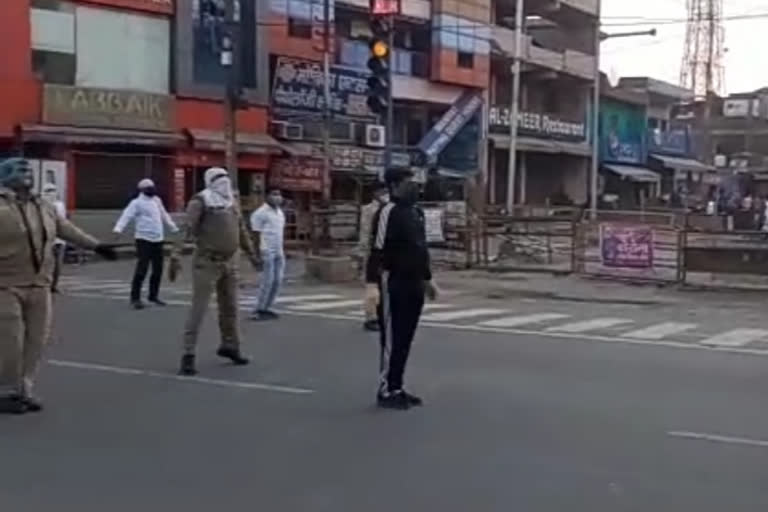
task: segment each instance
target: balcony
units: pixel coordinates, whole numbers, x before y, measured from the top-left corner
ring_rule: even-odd
[[[402,75],[421,78],[428,78],[430,75],[430,58],[428,52],[419,52],[395,48],[393,55],[394,59],[393,73],[397,75]],[[370,56],[370,52],[368,43],[363,41],[343,39],[338,39],[337,63],[355,68],[365,69]]]
[[[599,14],[599,0],[528,0],[526,3],[526,13],[535,14],[550,20],[570,24],[575,24],[584,22],[587,18],[597,18]]]
[[[595,57],[573,50],[568,50],[561,52],[533,45],[530,36],[523,35],[521,53],[524,62],[533,66],[570,75],[587,80],[593,80],[595,75]],[[491,28],[491,34],[497,50],[505,57],[513,57],[515,50],[515,31],[506,27],[496,25]]]

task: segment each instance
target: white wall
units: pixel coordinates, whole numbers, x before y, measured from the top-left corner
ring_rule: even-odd
[[[83,6],[78,6],[76,10],[76,45],[77,63],[76,86],[122,89],[130,89],[163,94],[169,94],[170,71],[170,23],[168,19]]]

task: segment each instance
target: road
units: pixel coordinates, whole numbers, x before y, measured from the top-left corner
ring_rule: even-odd
[[[175,376],[185,301],[176,297],[177,306],[134,312],[105,285],[107,277],[99,276],[103,288],[71,290],[57,301],[56,343],[41,374],[40,391],[50,406],[43,415],[0,418],[0,493],[4,511],[266,510],[271,511],[525,511],[768,511],[768,413],[765,399],[767,358],[753,345],[724,349],[700,344],[624,339],[621,332],[541,330],[477,329],[477,317],[431,322],[420,330],[409,370],[409,385],[428,400],[425,408],[403,412],[376,411],[372,406],[376,377],[375,338],[362,332],[356,316],[331,310],[290,311],[275,323],[243,323],[246,349],[256,360],[249,368],[226,367],[215,360],[215,320],[208,321],[201,348],[201,378],[183,379]],[[629,318],[638,329],[653,315],[645,310],[621,309],[597,316],[578,305],[563,305],[560,327],[590,318]],[[551,309],[552,304],[517,303],[495,308],[515,310],[493,318],[508,318],[529,307]],[[323,293],[299,289],[290,284],[285,293],[297,296]],[[463,309],[494,309],[485,303]],[[742,327],[721,324],[723,332]],[[73,279],[70,288],[90,281]]]

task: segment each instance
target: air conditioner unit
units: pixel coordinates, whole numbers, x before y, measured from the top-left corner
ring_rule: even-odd
[[[274,137],[285,140],[303,140],[303,126],[299,124],[282,121],[272,121],[271,126],[271,132]]]
[[[380,125],[373,125],[369,124],[365,126],[365,134],[364,145],[370,147],[383,148],[386,144],[386,130],[384,126]]]

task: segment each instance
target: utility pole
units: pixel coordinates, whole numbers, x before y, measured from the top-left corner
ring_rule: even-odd
[[[507,211],[512,216],[515,204],[515,199],[516,177],[518,130],[519,105],[520,101],[520,83],[522,51],[522,39],[525,15],[524,14],[524,0],[517,0],[515,16],[515,45],[512,69],[512,90],[509,119],[510,127],[510,136],[507,193]]]
[[[590,218],[593,220],[597,219],[599,162],[600,150],[599,129],[601,86],[600,61],[600,43],[608,39],[642,36],[656,36],[657,32],[656,29],[602,35],[598,16],[595,29],[595,48],[592,111],[592,156],[590,172]]]
[[[394,116],[393,93],[393,72],[395,59],[394,58],[394,43],[395,17],[393,13],[389,17],[389,23],[390,29],[388,35],[388,45],[389,49],[388,58],[389,87],[387,90],[387,109],[386,114],[385,137],[386,142],[384,158],[384,165],[385,173],[392,165],[392,155],[394,139]]]
[[[323,172],[326,180],[330,180],[331,172],[331,154],[330,137],[332,117],[330,86],[331,76],[330,67],[331,45],[330,0],[324,0],[323,9],[323,92],[324,96],[323,109]],[[330,187],[324,185],[323,190],[323,201],[330,201]]]
[[[221,64],[226,69],[226,89],[224,97],[224,112],[225,128],[224,132],[225,144],[225,165],[228,171],[235,193],[239,192],[237,145],[237,129],[236,114],[239,100],[239,96],[240,18],[239,0],[225,0],[226,17],[225,34],[222,39]]]

